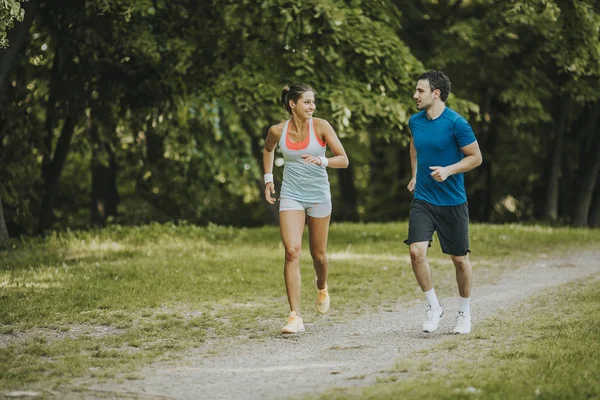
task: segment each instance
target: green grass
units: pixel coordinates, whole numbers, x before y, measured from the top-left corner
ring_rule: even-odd
[[[399,361],[391,371],[375,385],[359,389],[333,389],[323,395],[321,399],[407,399],[416,398],[445,399],[591,399],[600,397],[600,279],[576,282],[553,289],[514,309],[502,312],[497,318],[486,321],[473,335],[456,337],[445,342],[420,357],[418,361],[408,359]]]
[[[0,389],[28,387],[53,387],[77,377],[113,377],[125,372],[130,375],[139,367],[153,361],[179,356],[184,351],[201,345],[209,338],[241,337],[259,339],[277,335],[288,310],[283,281],[283,252],[278,227],[247,229],[212,226],[202,228],[189,225],[155,224],[141,227],[112,226],[104,230],[56,233],[44,239],[29,238],[0,251],[0,366]],[[344,320],[372,310],[389,308],[400,300],[414,299],[416,285],[410,266],[405,239],[407,228],[405,223],[383,224],[332,224],[329,243],[331,292],[336,304],[322,323]],[[528,258],[594,247],[600,240],[600,230],[508,225],[473,225],[471,237],[475,272],[479,280],[488,282],[503,272],[507,264],[526,263]],[[455,292],[454,268],[435,242],[429,253],[438,293],[449,296]],[[320,318],[313,309],[313,272],[306,240],[301,261],[304,293],[302,297],[303,318],[308,322]],[[1,344],[9,336],[22,338]]]

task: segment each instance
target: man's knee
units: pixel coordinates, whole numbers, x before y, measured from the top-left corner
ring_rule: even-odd
[[[470,263],[467,255],[463,256],[451,256],[452,261],[457,269],[462,270],[464,270],[470,267]]]
[[[412,264],[424,262],[426,258],[427,247],[422,245],[418,243],[412,243],[409,247],[409,251],[411,259]]]

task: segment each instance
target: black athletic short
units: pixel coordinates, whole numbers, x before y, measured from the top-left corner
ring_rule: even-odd
[[[443,253],[456,256],[463,256],[470,252],[469,247],[468,227],[469,223],[468,206],[468,202],[455,206],[437,206],[421,200],[413,199],[410,210],[408,239],[403,242],[409,245],[412,243],[429,241],[431,246],[434,231],[437,232],[440,243]]]

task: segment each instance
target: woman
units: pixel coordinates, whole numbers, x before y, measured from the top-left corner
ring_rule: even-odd
[[[282,239],[285,249],[285,262],[284,273],[287,295],[291,312],[286,324],[282,329],[282,333],[293,333],[304,331],[304,325],[300,313],[300,294],[301,290],[300,259],[302,237],[306,220],[308,225],[310,250],[316,275],[317,295],[316,306],[319,313],[327,312],[330,302],[327,285],[328,269],[328,260],[326,252],[329,225],[332,209],[329,183],[326,168],[346,168],[349,162],[344,149],[334,130],[326,120],[312,117],[316,107],[314,90],[306,84],[295,84],[290,87],[284,87],[281,94],[281,104],[290,115],[290,119],[273,126],[269,129],[264,148],[263,159],[266,201],[273,205],[276,200],[273,196],[275,190],[272,173],[275,147],[279,144],[284,157],[284,170],[280,201],[280,227]],[[335,156],[330,158],[324,157],[327,145]]]

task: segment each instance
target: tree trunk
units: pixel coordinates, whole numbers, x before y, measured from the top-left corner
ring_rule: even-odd
[[[150,166],[154,166],[161,161],[164,157],[165,148],[164,143],[164,138],[157,133],[151,122],[148,122],[147,129],[145,130],[146,140],[146,158]]]
[[[556,222],[558,218],[559,184],[561,173],[562,160],[565,131],[567,127],[568,115],[570,102],[569,98],[565,95],[561,102],[561,107],[558,112],[559,116],[556,126],[550,169],[547,183],[546,200],[544,210],[544,219],[550,222]]]
[[[117,185],[117,166],[114,152],[110,145],[103,142],[98,133],[98,122],[89,117],[88,124],[88,128],[92,144],[91,175],[92,175],[91,192],[91,197],[90,220],[92,226],[100,227],[104,227],[108,217],[117,215],[117,208],[119,200]]]
[[[156,132],[155,127],[152,126],[152,121],[148,121],[144,129],[145,137],[144,156],[144,169],[138,169],[138,174],[136,182],[136,190],[149,202],[155,206],[160,208],[160,204],[156,204],[156,197],[151,194],[153,183],[156,177],[152,174],[148,179],[144,178],[145,171],[149,170],[154,173],[162,170],[162,166],[164,153],[164,139]]]
[[[8,231],[6,226],[6,222],[4,218],[2,201],[1,200],[1,195],[0,197],[0,245],[1,245],[7,242],[9,238]]]
[[[75,126],[74,121],[74,117],[68,116],[65,120],[61,132],[54,154],[52,161],[43,163],[42,170],[43,185],[38,230],[38,234],[42,234],[47,230],[52,228],[53,218],[54,203],[57,192],[60,178],[69,150]],[[45,134],[52,135],[52,129]]]
[[[3,212],[3,207],[0,195],[0,244],[8,240],[8,232],[5,219]],[[2,144],[3,140],[3,134],[4,122],[0,111],[0,163],[2,163],[3,159],[6,155],[5,149]]]
[[[9,48],[0,50],[0,92],[2,92],[9,75],[17,61],[20,53],[24,47],[29,30],[37,13],[41,0],[30,0],[21,4],[25,12],[24,21],[15,23],[14,27],[8,32]]]
[[[354,172],[353,165],[351,164],[345,169],[337,169],[340,189],[341,199],[340,203],[335,211],[338,216],[335,220],[346,221],[350,221],[355,222],[359,220],[357,205],[357,191],[354,182]]]
[[[54,128],[57,123],[56,107],[58,91],[65,90],[64,85],[63,72],[66,63],[70,63],[69,55],[58,44],[50,78],[50,92],[47,107],[45,125],[44,123],[45,135],[43,139],[42,164],[42,191],[39,220],[37,233],[42,234],[52,227],[54,203],[58,188],[60,178],[70,147],[78,114],[78,105],[74,95],[66,105],[67,113],[53,154],[52,155]]]
[[[410,193],[406,187],[412,176],[412,170],[410,162],[410,147],[407,143],[406,147],[398,144],[396,149],[397,171],[395,179],[399,182],[399,186],[396,199],[392,199],[398,211],[395,219],[407,220],[409,216],[411,204],[414,197],[412,193]]]
[[[582,172],[583,177],[575,201],[573,219],[573,225],[583,227],[588,225],[588,218],[593,198],[594,191],[600,170],[600,140],[596,132],[596,125],[598,118],[598,113],[599,103],[592,107],[590,115],[590,122],[586,130],[595,140],[595,145],[592,145],[591,153],[583,159],[592,161],[584,164],[584,168]]]
[[[38,234],[41,234],[52,225],[53,201],[55,194],[52,192],[54,188],[53,184],[50,180],[52,175],[52,152],[53,132],[56,121],[56,109],[57,93],[60,84],[61,56],[61,45],[57,44],[50,76],[50,87],[45,119],[44,128],[45,134],[43,138],[42,159],[42,190],[40,210],[38,225]]]
[[[600,228],[600,173],[596,180],[596,187],[594,199],[593,203],[590,209],[589,220],[589,226],[593,228]]]
[[[386,174],[388,167],[386,149],[390,146],[385,140],[378,137],[375,133],[379,131],[378,124],[371,124],[368,128],[370,135],[369,180],[369,189],[365,199],[365,217],[370,221],[386,221],[391,219],[390,212],[392,202],[391,198],[392,194],[392,185],[390,179],[390,175]],[[402,164],[407,160],[399,160]]]
[[[494,206],[493,202],[494,196],[494,183],[493,176],[495,147],[499,136],[498,127],[498,120],[494,111],[498,111],[498,104],[492,105],[492,94],[489,88],[485,87],[482,94],[481,125],[481,132],[476,132],[479,136],[478,141],[482,152],[483,160],[478,176],[479,182],[483,181],[484,183],[478,185],[481,199],[481,205],[479,209],[479,216],[472,219],[484,222],[490,222]],[[473,202],[469,202],[470,209],[474,206]],[[482,81],[485,81],[485,75],[482,75]]]
[[[494,209],[494,180],[493,176],[494,170],[494,155],[496,152],[496,148],[497,140],[500,135],[498,131],[498,121],[493,119],[495,115],[493,115],[487,123],[489,138],[485,147],[485,151],[482,153],[483,159],[485,178],[485,186],[484,184],[485,198],[482,222],[489,222],[492,217],[492,213]]]

